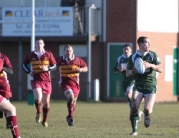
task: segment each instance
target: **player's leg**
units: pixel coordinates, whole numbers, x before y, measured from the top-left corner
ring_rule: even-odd
[[[127,98],[130,111],[129,114],[131,114],[132,107],[132,96],[133,88],[133,84],[132,86],[128,86],[125,90],[126,90],[125,95]],[[123,85],[125,89],[125,84],[123,84]],[[129,121],[131,117],[130,118],[131,115],[129,117]]]
[[[45,94],[43,93],[42,101],[43,105],[43,119],[42,124],[44,127],[48,127],[47,119],[48,117],[48,113],[50,109],[50,98],[51,94]]]
[[[70,102],[68,104],[67,102],[68,108],[68,110],[69,114],[66,119],[67,119],[68,124],[69,126],[73,126],[74,124],[74,117],[75,107],[77,99],[77,97],[74,97],[73,101],[71,103],[69,108],[69,105],[68,105]]]
[[[145,94],[144,97],[145,102],[144,103],[144,117],[145,115],[144,120],[144,125],[146,128],[150,126],[150,113],[151,115],[153,111],[154,101],[155,103],[156,94]]]
[[[6,98],[10,103],[10,98],[12,98],[12,93],[9,83],[7,83],[5,87],[4,88],[5,93],[4,98]],[[8,129],[7,121],[6,114],[4,111],[4,116],[6,120],[6,129]],[[4,71],[2,72],[6,74],[5,76],[7,76],[7,73],[5,73]],[[6,81],[8,82],[8,80]],[[7,79],[7,78],[6,77],[6,79]]]
[[[67,104],[68,114],[67,119],[66,117],[69,126],[73,126],[73,122],[74,112],[76,101],[76,99],[72,90],[73,89],[66,89],[64,92],[65,95],[67,99]]]
[[[74,96],[73,105],[74,103],[73,110],[73,116],[74,118],[75,107],[77,102],[77,98],[78,98],[75,94]]]
[[[1,120],[3,117],[3,113],[4,112],[0,111],[0,116]]]
[[[5,112],[4,111],[4,116],[6,120],[6,129],[10,129],[9,128],[7,124],[7,116]],[[10,99],[9,98],[5,98],[9,101],[10,103]]]
[[[0,110],[6,113],[7,120],[7,124],[10,129],[13,136],[13,138],[20,138],[20,136],[18,128],[18,124],[16,114],[16,108],[6,99],[1,97],[3,96],[0,96],[0,97]]]
[[[132,97],[133,89],[134,85],[131,85],[127,87],[125,95],[127,96],[129,106],[130,110],[131,113],[132,103]],[[138,113],[139,117],[139,121],[141,121],[141,117],[143,113],[142,111],[139,111],[139,115]]]
[[[36,118],[35,118],[37,123],[40,123],[41,121],[41,112],[42,98],[42,88],[35,88],[34,90],[33,88],[34,100],[34,101],[36,109]]]
[[[130,110],[131,112],[132,105],[131,98],[132,100],[132,96],[133,86],[135,85],[129,85],[131,86],[127,86],[125,94],[127,98]]]
[[[1,87],[1,91],[3,91],[3,93],[1,93],[1,97],[2,96],[5,98],[10,102],[10,98],[12,97],[12,91],[11,91],[9,83],[4,83],[2,89]],[[6,127],[8,130],[7,122],[6,113],[4,112],[0,112],[1,113],[0,118],[3,118],[3,113],[4,115],[5,120],[6,118]],[[4,71],[3,72],[4,74]],[[6,73],[6,75],[7,75],[7,74]],[[7,81],[7,80],[6,79],[6,81]]]
[[[50,98],[52,90],[52,86],[50,81],[43,81],[41,82],[42,90],[42,97],[43,111],[43,119],[42,124],[44,127],[48,127],[47,119],[48,117],[48,113],[50,109]]]
[[[139,110],[138,112],[140,105],[140,104],[143,98],[143,94],[137,91],[134,91],[132,97],[132,107],[131,114],[130,118],[131,118],[132,131],[131,135],[137,135],[137,129],[139,118],[139,114],[138,116]]]

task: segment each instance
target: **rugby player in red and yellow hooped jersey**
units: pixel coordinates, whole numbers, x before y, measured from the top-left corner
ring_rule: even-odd
[[[10,87],[10,86],[7,79],[6,73],[13,74],[13,71],[11,63],[9,59],[5,54],[1,53],[0,54],[0,111],[3,112],[4,112],[6,119],[7,127],[11,129],[12,134],[13,138],[20,138],[20,136],[18,128],[18,124],[16,114],[16,109],[7,99],[11,98],[12,97],[12,93]]]
[[[86,63],[79,57],[75,56],[74,53],[73,47],[70,45],[66,45],[64,48],[64,55],[57,58],[56,59],[57,65],[59,66],[59,70],[60,78],[59,84],[62,90],[62,91],[67,98],[68,102],[67,100],[68,115],[66,118],[67,122],[69,126],[73,126],[74,122],[73,118],[74,116],[74,112],[76,103],[80,90],[79,77],[79,73],[83,72],[87,72],[88,70]]]
[[[53,55],[50,51],[44,49],[45,44],[44,43],[43,39],[39,39],[37,40],[36,41],[35,50],[30,52],[25,58],[23,61],[23,68],[25,72],[31,76],[31,84],[33,91],[34,96],[34,100],[37,112],[36,115],[36,122],[39,123],[41,122],[41,104],[43,104],[43,117],[42,124],[44,127],[48,127],[47,119],[49,110],[50,110],[50,97],[52,90],[51,80],[50,71],[54,71],[56,68],[56,63],[55,59]],[[30,68],[29,66],[30,63]]]

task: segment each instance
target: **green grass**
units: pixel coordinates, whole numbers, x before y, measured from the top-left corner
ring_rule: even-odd
[[[129,119],[129,109],[127,103],[94,103],[78,102],[76,107],[75,114],[75,124],[73,127],[69,127],[66,122],[67,110],[66,106],[66,102],[62,102],[52,101],[48,119],[49,127],[47,128],[42,127],[42,125],[35,122],[35,107],[27,105],[27,102],[13,102],[17,109],[19,130],[22,138],[127,138],[132,137],[128,134],[132,131]],[[179,137],[179,116],[178,103],[159,103],[154,105],[154,111],[151,117],[151,123],[150,127],[146,129],[143,124],[143,116],[141,122],[139,122],[138,131],[138,138],[175,138]],[[11,134],[9,130],[5,129],[5,118],[0,119],[0,138],[12,138]],[[143,108],[143,103],[141,106],[141,111]]]

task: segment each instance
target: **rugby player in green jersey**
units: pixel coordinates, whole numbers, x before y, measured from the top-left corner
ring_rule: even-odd
[[[129,44],[125,44],[123,47],[123,54],[118,57],[116,61],[116,66],[115,64],[114,71],[115,73],[119,73],[119,71],[122,75],[122,83],[123,89],[127,98],[129,104],[130,112],[131,110],[131,106],[132,108],[131,101],[132,95],[134,83],[135,82],[134,79],[133,75],[132,77],[126,77],[126,70],[127,64],[129,57],[132,53],[132,49],[130,45]],[[143,112],[139,111],[139,118],[141,118],[142,113]]]
[[[132,131],[131,135],[136,137],[137,133],[137,128],[139,117],[139,112],[138,110],[140,106],[140,104],[144,97],[144,125],[146,128],[150,126],[150,116],[153,110],[153,108],[156,96],[157,87],[156,72],[162,73],[163,70],[162,69],[161,63],[159,60],[159,58],[155,52],[151,51],[150,50],[150,41],[148,37],[142,36],[138,38],[137,43],[139,47],[139,50],[132,54],[129,58],[128,65],[127,63],[126,76],[128,77],[130,77],[134,76],[135,80],[135,84],[133,89],[132,102],[131,119]],[[134,62],[136,58],[137,58],[140,57],[143,61],[143,63],[146,69],[145,70],[144,74],[139,74],[134,67]]]

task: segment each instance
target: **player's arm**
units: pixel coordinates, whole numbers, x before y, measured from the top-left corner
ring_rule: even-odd
[[[7,72],[5,73],[13,74],[13,69],[12,68],[4,67],[3,66],[3,71]]]
[[[161,63],[157,65],[156,64],[152,64],[145,61],[144,60],[144,64],[145,68],[151,68],[156,71],[160,73],[164,72],[163,71],[163,69]]]
[[[145,61],[144,62],[145,67],[147,68],[151,68],[156,71],[160,73],[164,72],[163,71],[162,65],[157,54],[155,52],[153,53],[154,55],[153,63],[149,63]]]
[[[88,67],[86,65],[85,67],[81,67],[80,69],[80,67],[75,70],[79,73],[83,72],[87,72],[88,71]]]
[[[118,66],[118,62],[117,60],[114,68],[113,67],[114,73],[118,73],[119,71]]]
[[[122,72],[125,70],[127,69],[124,69],[121,65],[121,61],[120,63],[122,56],[119,56],[116,61],[116,64],[114,68],[113,69],[115,73]]]
[[[58,56],[55,60],[56,62],[56,66],[54,70],[50,71],[51,77],[51,79],[56,80],[58,80],[60,72],[60,68],[58,68],[59,64],[58,62],[60,58]]]
[[[80,66],[75,70],[79,73],[84,72],[86,72],[88,71],[88,68],[85,62],[80,58],[79,57],[80,62]]]
[[[132,77],[138,72],[133,68],[132,70],[126,69],[126,77]]]
[[[47,69],[46,67],[46,70],[43,71],[55,71],[57,66],[56,63],[56,61],[52,53],[50,52],[49,51],[50,55],[50,64]]]
[[[51,71],[55,71],[56,69],[56,64],[53,65],[48,67],[48,70]]]
[[[164,72],[163,71],[163,69],[162,64],[156,65],[153,64],[152,69],[160,73]]]
[[[126,77],[133,77],[137,72],[133,66],[132,65],[130,61],[127,63],[126,73]]]
[[[134,65],[132,61],[132,56],[130,56],[128,61],[127,64],[126,73],[126,77],[132,77],[138,72],[134,69]]]
[[[4,62],[2,70],[6,72],[6,73],[13,74],[12,64],[11,63],[9,59],[6,55],[3,54],[4,60]]]
[[[56,69],[56,64],[50,66],[42,65],[42,70],[45,71],[55,71]]]
[[[28,74],[30,74],[30,68],[29,70],[28,64],[23,63],[22,66],[23,70]]]
[[[29,67],[30,63],[28,59],[28,54],[24,60],[23,59],[22,67],[24,71],[28,74],[30,74],[31,70],[30,69],[30,65]]]
[[[82,68],[81,67],[82,72],[87,72],[88,71],[88,67],[87,66]]]

